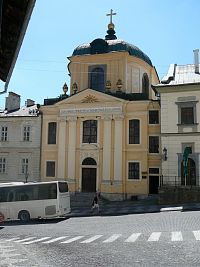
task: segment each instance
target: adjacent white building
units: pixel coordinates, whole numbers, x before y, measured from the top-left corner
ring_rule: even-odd
[[[6,100],[5,109],[0,111],[0,182],[21,181],[40,181],[40,147],[41,125],[41,117],[38,110],[38,106],[32,100],[28,99],[25,106],[20,107],[20,97],[17,93],[10,92]]]
[[[163,154],[162,165],[162,179],[164,184],[189,185],[200,185],[200,127],[200,76],[198,58],[198,50],[194,50],[195,56],[195,64],[185,65],[181,65],[171,64],[167,74],[162,80],[160,84],[154,87],[158,94],[160,94],[161,108],[161,142]],[[186,147],[190,147],[191,152],[188,156],[188,173],[186,178],[184,174],[183,155]]]

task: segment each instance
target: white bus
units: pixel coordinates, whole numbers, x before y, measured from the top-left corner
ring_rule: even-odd
[[[61,217],[65,216],[71,212],[70,203],[70,195],[67,182],[65,181],[53,181],[51,182],[31,182],[25,183],[21,182],[3,183],[0,184],[0,213],[3,214],[5,221],[14,220],[18,219],[25,222],[29,221],[31,219],[41,218],[43,219]]]

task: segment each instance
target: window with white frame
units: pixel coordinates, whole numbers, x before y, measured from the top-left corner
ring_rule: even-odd
[[[29,162],[28,158],[22,158],[21,163],[21,173],[27,175],[28,173],[28,166]]]
[[[83,130],[82,143],[97,143],[97,126],[98,128],[97,120],[85,120],[87,121],[83,121]]]
[[[6,173],[6,158],[2,157],[0,159],[0,172],[1,174]]]
[[[29,126],[24,126],[23,131],[23,141],[30,141],[31,127]]]
[[[131,119],[133,120],[129,120],[129,144],[139,144],[140,142],[140,121],[137,119]]]
[[[140,163],[138,162],[128,162],[128,179],[133,180],[139,180],[140,178]]]
[[[8,139],[8,127],[6,126],[2,126],[1,129],[1,141],[7,141]]]

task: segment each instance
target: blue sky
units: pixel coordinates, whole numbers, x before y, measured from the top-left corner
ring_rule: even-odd
[[[36,103],[43,104],[43,99],[59,96],[62,92],[62,87],[65,82],[69,85],[69,78],[67,68],[68,61],[67,57],[72,55],[74,48],[83,43],[87,43],[97,38],[102,38],[106,35],[107,25],[110,19],[105,15],[112,9],[118,14],[113,17],[117,37],[137,46],[145,53],[149,56],[153,64],[156,68],[160,78],[164,77],[170,63],[185,64],[194,64],[193,49],[200,48],[199,20],[200,0],[119,0],[111,1],[103,0],[99,1],[93,0],[79,0],[73,1],[61,0],[57,1],[41,0],[36,0],[36,3],[11,79],[9,84],[8,91],[12,91],[21,95],[21,105],[24,105],[25,100],[28,98],[34,99]],[[6,93],[0,96],[0,107],[4,107]]]

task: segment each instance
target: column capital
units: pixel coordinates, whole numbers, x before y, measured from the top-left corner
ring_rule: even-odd
[[[70,122],[77,121],[77,117],[75,116],[67,116],[66,120]]]
[[[66,116],[64,117],[59,117],[57,118],[57,122],[60,122],[58,123],[62,122],[66,122]]]
[[[113,119],[117,121],[119,121],[123,120],[125,116],[122,114],[118,114],[120,115],[113,115]]]
[[[103,115],[101,118],[105,121],[111,121],[112,119],[112,115]]]

